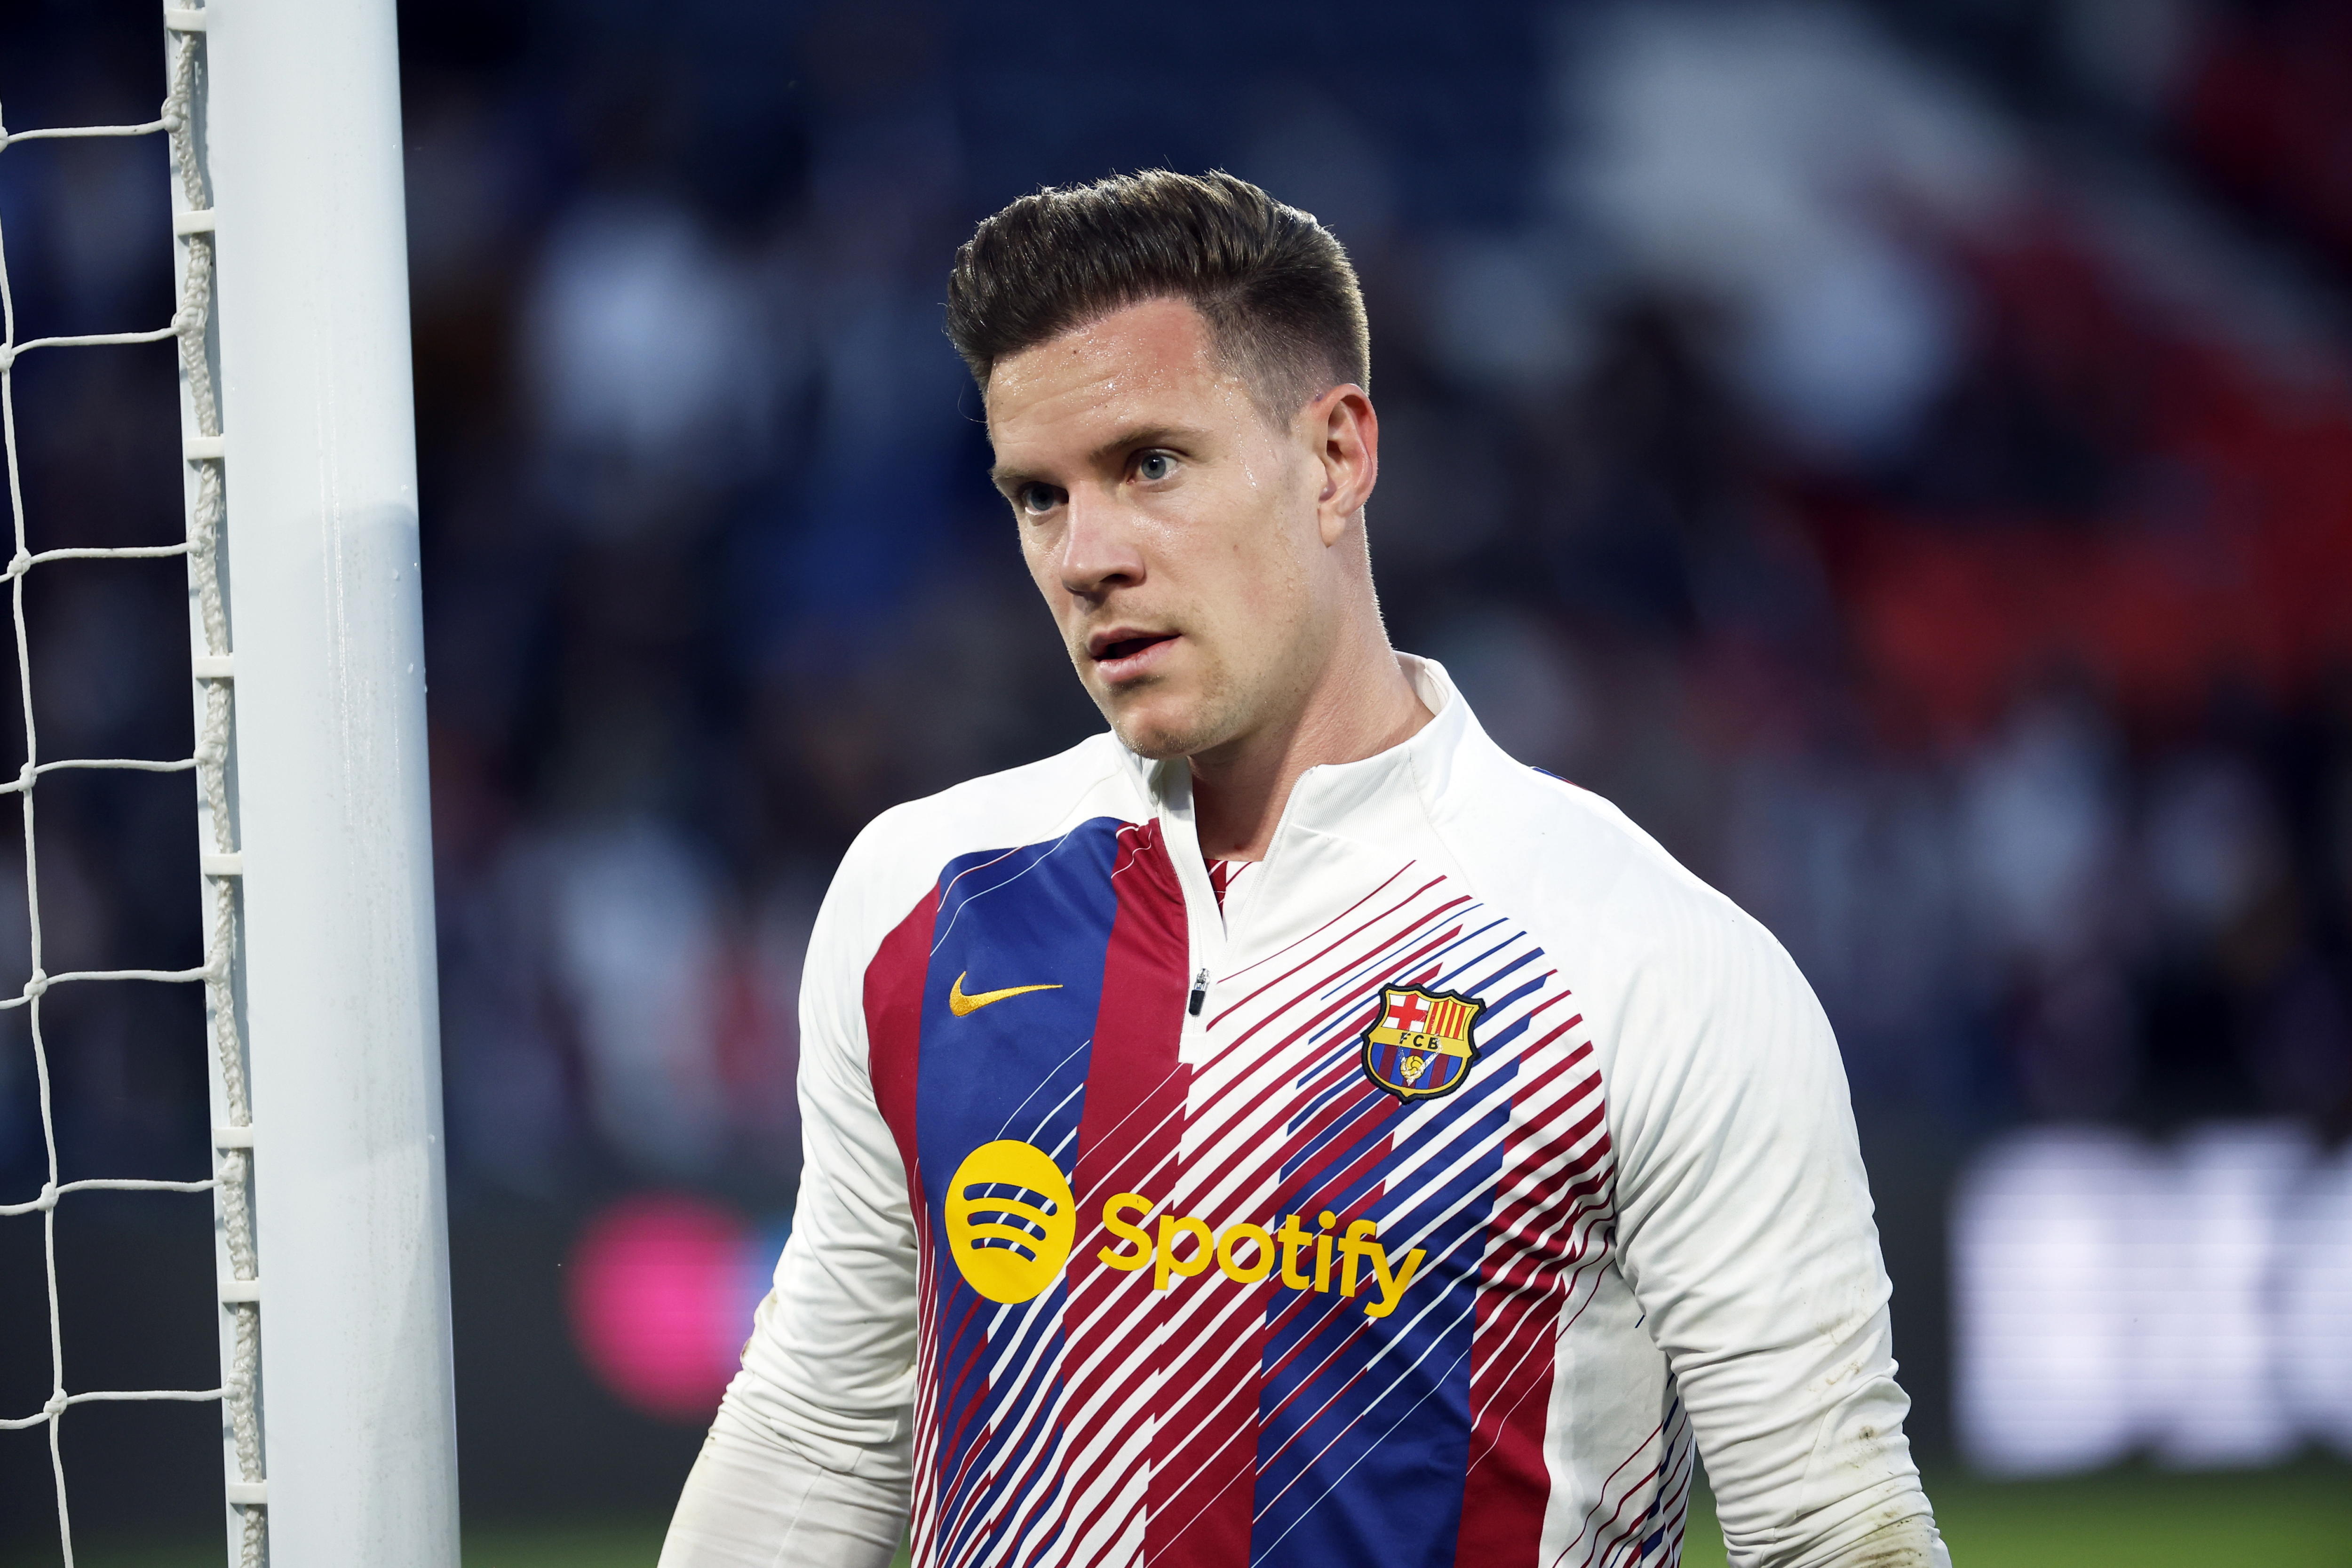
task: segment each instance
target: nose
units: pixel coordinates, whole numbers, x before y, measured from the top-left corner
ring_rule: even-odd
[[[1139,586],[1146,577],[1143,557],[1131,529],[1127,526],[1115,501],[1075,491],[1070,497],[1058,572],[1062,587],[1075,597],[1097,601],[1115,588]]]

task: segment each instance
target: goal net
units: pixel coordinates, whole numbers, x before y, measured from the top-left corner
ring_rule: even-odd
[[[37,1223],[47,1272],[49,1396],[34,1411],[0,1411],[0,1432],[45,1429],[62,1561],[74,1563],[73,1478],[62,1433],[77,1406],[130,1400],[218,1404],[231,1562],[456,1563],[455,1486],[426,819],[397,108],[391,0],[220,0],[161,12],[167,96],[145,123],[8,129],[0,96],[0,155],[23,159],[73,138],[156,137],[167,144],[170,184],[176,308],[167,322],[79,335],[47,335],[19,319],[0,232],[0,410],[14,548],[6,564],[25,755],[1,791],[20,807],[29,950],[25,984],[0,1010],[22,1010],[47,1169],[37,1194],[0,1194],[0,1223]],[[36,816],[42,781],[68,769],[189,774],[196,808],[205,946],[194,968],[47,971]],[[20,464],[17,368],[28,356],[176,346],[186,510],[183,542],[38,549]],[[163,758],[46,756],[41,745],[26,592],[58,563],[184,557],[194,719],[192,753]],[[221,1373],[211,1388],[72,1387],[56,1241],[81,1193],[209,1194],[215,1220]],[[61,1176],[51,1065],[74,1044],[45,1027],[44,1001],[60,987],[142,984],[202,989],[211,1119],[212,1175],[200,1180]]]

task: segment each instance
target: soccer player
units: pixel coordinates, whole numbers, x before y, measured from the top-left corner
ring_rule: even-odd
[[[1903,1432],[1883,1268],[1838,1052],[1818,1003],[1779,944],[1602,800],[1511,760],[1488,739],[1441,668],[1388,646],[1371,578],[1365,516],[1379,461],[1365,314],[1342,247],[1311,218],[1236,178],[1155,172],[1024,197],[982,224],[955,258],[947,327],[983,392],[995,469],[1027,566],[1108,730],[1057,756],[886,812],[849,849],[815,925],[801,1001],[805,1166],[792,1237],[669,1532],[665,1568],[886,1565],[910,1520],[918,1564],[1517,1568],[1675,1562],[1696,1451],[1705,1457],[1736,1564],[1945,1564]]]

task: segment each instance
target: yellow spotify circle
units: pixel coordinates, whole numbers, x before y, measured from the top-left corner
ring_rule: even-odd
[[[1007,1304],[1028,1300],[1046,1289],[1063,1268],[1075,1240],[1075,1202],[1069,1185],[1053,1159],[1032,1143],[1001,1139],[976,1148],[955,1171],[946,1196],[945,1214],[950,1250],[962,1277],[985,1299]]]

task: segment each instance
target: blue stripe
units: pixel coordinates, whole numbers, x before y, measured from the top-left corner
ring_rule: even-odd
[[[1401,1239],[1418,1228],[1418,1217],[1473,1198],[1420,1243],[1431,1257],[1395,1313],[1377,1320],[1363,1314],[1370,1290],[1354,1299],[1282,1292],[1277,1305],[1298,1304],[1299,1317],[1269,1339],[1265,1363],[1280,1369],[1264,1384],[1251,1562],[1313,1568],[1355,1568],[1361,1564],[1446,1564],[1453,1562],[1471,1432],[1468,1379],[1480,1251],[1475,1238],[1486,1223],[1509,1100],[1490,1093],[1432,1120],[1431,1135],[1457,1128],[1467,1140],[1493,1137],[1494,1147],[1443,1185],[1375,1206],[1370,1215],[1384,1237]],[[1462,1113],[1486,1105],[1479,1126],[1461,1128]]]
[[[1398,954],[1427,935],[1426,928],[1414,928],[1325,988],[1321,994],[1328,997],[1355,983],[1360,976],[1392,965]],[[1431,963],[1506,923],[1501,916],[1482,926],[1458,933],[1454,939],[1423,956],[1420,963]],[[1474,903],[1455,912],[1460,919],[1475,915],[1483,906]],[[1516,932],[1505,942],[1519,939]]]
[[[1377,1289],[1369,1284],[1356,1299],[1281,1292],[1269,1309],[1298,1313],[1269,1337],[1265,1365],[1278,1369],[1264,1384],[1251,1563],[1309,1568],[1351,1568],[1363,1563],[1442,1565],[1453,1563],[1472,1427],[1468,1387],[1484,1229],[1491,1209],[1519,1060],[1496,1050],[1525,1030],[1522,1017],[1480,1038],[1469,1081],[1448,1098],[1399,1104],[1383,1100],[1379,1113],[1342,1120],[1285,1163],[1286,1177],[1311,1158],[1329,1172],[1345,1169],[1413,1117],[1419,1141],[1487,1149],[1442,1184],[1406,1188],[1375,1199],[1369,1212],[1399,1265],[1406,1238],[1455,1209],[1418,1242],[1428,1257],[1395,1313],[1380,1320],[1362,1313]],[[1494,921],[1447,944],[1447,952],[1475,944],[1435,984],[1473,996],[1513,976],[1542,955],[1520,932],[1493,943]],[[1378,1191],[1407,1145],[1327,1199],[1339,1211]],[[1493,1019],[1542,986],[1538,977],[1486,1002],[1480,1018]],[[1500,953],[1505,959],[1474,980],[1465,976]]]
[[[1047,1152],[1070,1180],[1116,899],[1110,881],[1121,823],[1099,817],[1046,843],[961,857],[945,867],[924,994],[917,1095],[917,1144],[936,1256],[940,1342],[936,1348],[940,1553],[959,1557],[1013,1477],[1055,1435],[1042,1418],[1016,1443],[1010,1439],[1023,1407],[1050,1404],[1060,1392],[1040,1373],[1013,1405],[1010,1389],[991,1388],[987,1368],[994,1360],[1020,1369],[1057,1362],[1062,1351],[1064,1284],[1028,1302],[1008,1306],[984,1300],[965,1282],[950,1251],[944,1204],[951,1176],[974,1148],[1002,1139],[1018,1139]],[[1008,997],[957,1017],[948,1004],[958,979],[967,994],[1030,984],[1059,987]]]

